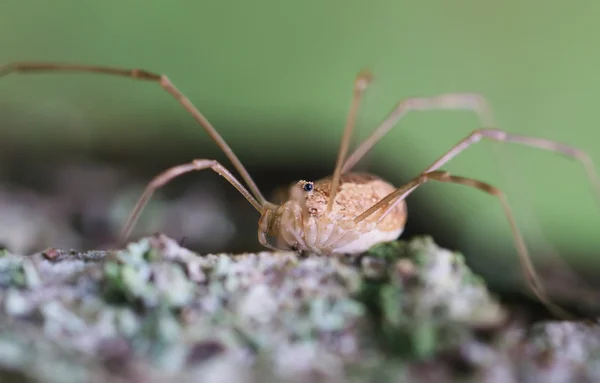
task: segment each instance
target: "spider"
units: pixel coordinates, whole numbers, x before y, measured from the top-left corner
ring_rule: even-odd
[[[103,66],[63,63],[19,62],[0,66],[0,77],[11,73],[70,72],[84,72],[120,76],[157,83],[183,106],[205,130],[233,164],[245,185],[220,163],[210,159],[198,159],[169,168],[151,180],[130,215],[122,230],[122,241],[126,240],[145,205],[155,191],[177,177],[188,172],[210,169],[226,179],[260,214],[258,225],[258,242],[266,248],[311,252],[324,255],[362,253],[378,243],[396,240],[402,234],[407,218],[406,199],[416,188],[430,181],[459,184],[480,190],[497,198],[502,207],[511,231],[527,283],[533,292],[551,311],[560,316],[569,315],[549,299],[532,264],[529,254],[510,207],[502,191],[487,183],[470,178],[454,175],[440,169],[445,164],[472,145],[484,139],[500,142],[515,143],[559,153],[577,160],[583,165],[598,199],[600,200],[600,182],[591,159],[583,150],[543,138],[513,134],[496,128],[488,102],[482,95],[474,93],[451,93],[405,99],[399,102],[391,112],[357,148],[348,155],[349,146],[359,106],[373,76],[367,71],[360,71],[354,81],[353,95],[342,138],[333,175],[314,181],[301,180],[289,186],[287,199],[279,204],[267,201],[242,163],[214,127],[183,93],[179,91],[167,76],[139,69],[127,69]],[[352,172],[353,167],[410,111],[436,110],[467,110],[477,114],[482,126],[466,136],[405,185],[398,187],[372,174]]]

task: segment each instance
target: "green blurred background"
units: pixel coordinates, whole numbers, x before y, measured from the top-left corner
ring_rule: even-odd
[[[0,52],[3,62],[34,60],[89,63],[142,68],[167,74],[215,125],[253,174],[258,174],[260,186],[326,174],[332,170],[350,98],[353,79],[358,70],[366,66],[377,76],[361,112],[358,137],[364,137],[401,98],[471,90],[486,95],[494,108],[499,127],[515,133],[540,136],[578,146],[600,162],[597,121],[600,55],[598,46],[600,2],[522,1],[485,2],[472,0],[407,2],[395,1],[236,1],[114,1],[90,2],[57,0],[45,2],[3,1],[0,5]],[[186,112],[155,84],[91,75],[37,75],[4,77],[0,83],[0,148],[5,166],[22,166],[16,161],[45,162],[55,158],[88,153],[117,162],[138,161],[151,174],[192,158],[225,158]],[[505,145],[502,168],[493,153],[494,142],[477,144],[444,168],[453,173],[488,181],[506,191],[537,261],[542,261],[551,247],[574,267],[596,270],[600,214],[581,166],[552,153]],[[440,243],[464,251],[473,267],[493,281],[518,280],[519,266],[508,226],[496,200],[480,192],[454,185],[428,184],[409,198],[410,221],[416,222],[408,234],[432,233]],[[468,112],[419,112],[408,115],[374,150],[364,165],[399,185],[418,173],[478,125],[476,117]],[[250,235],[254,239],[258,215],[249,209]],[[500,170],[513,167],[508,177]]]

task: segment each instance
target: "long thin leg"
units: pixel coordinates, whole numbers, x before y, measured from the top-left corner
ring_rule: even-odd
[[[397,106],[375,130],[368,138],[363,141],[344,163],[341,173],[349,172],[363,156],[397,124],[401,118],[411,111],[420,111],[440,109],[451,110],[470,110],[477,114],[484,128],[475,130],[457,144],[428,167],[423,173],[438,169],[469,147],[485,138],[495,141],[515,143],[546,150],[556,152],[579,161],[583,166],[598,203],[600,204],[600,180],[597,174],[596,167],[588,154],[580,149],[547,139],[513,134],[497,129],[492,129],[495,125],[491,109],[485,98],[479,94],[471,93],[455,93],[423,98],[410,98],[399,102]]]
[[[327,212],[331,211],[336,194],[342,172],[342,167],[347,154],[359,107],[361,101],[364,93],[372,79],[371,74],[365,71],[361,71],[357,76],[355,80],[353,96],[351,106],[349,111],[338,154],[337,162],[335,168],[332,179],[330,195],[327,207]]]
[[[177,89],[167,76],[146,71],[139,69],[128,69],[80,64],[58,63],[42,63],[18,62],[0,66],[0,77],[13,73],[66,72],[84,72],[126,77],[141,80],[156,82],[182,105],[206,131],[230,160],[235,168],[239,173],[253,194],[256,200],[262,205],[267,201],[264,197],[248,172],[233,151],[207,119],[203,115],[183,93]]]
[[[451,175],[447,172],[443,171],[434,171],[423,173],[399,188],[385,197],[377,203],[354,219],[354,223],[357,224],[371,215],[381,208],[391,209],[389,204],[396,199],[403,200],[414,190],[425,183],[432,180],[442,182],[460,184],[478,189],[498,198],[511,229],[522,268],[527,282],[534,293],[554,314],[560,317],[570,318],[571,316],[555,304],[551,302],[545,291],[531,260],[529,253],[524,240],[517,226],[516,221],[509,205],[502,191],[488,184],[474,179]]]
[[[410,111],[443,110],[468,110],[476,113],[479,117],[481,126],[488,128],[495,127],[491,110],[485,98],[478,94],[470,93],[453,93],[451,94],[443,94],[431,97],[411,98],[400,101],[398,104],[379,126],[375,129],[373,133],[362,142],[347,159],[342,168],[342,173],[348,172],[368,153],[375,144],[379,141]]]
[[[129,235],[141,212],[148,201],[151,197],[155,190],[163,186],[175,178],[186,173],[193,171],[198,171],[206,169],[211,169],[215,172],[223,177],[241,193],[252,205],[255,209],[262,213],[264,205],[257,201],[247,189],[224,167],[218,162],[214,160],[198,159],[188,163],[172,167],[155,177],[147,186],[144,192],[136,204],[129,217],[121,233],[121,241],[125,241]]]
[[[486,138],[500,142],[507,142],[520,144],[535,148],[556,152],[576,160],[581,163],[590,181],[596,197],[600,204],[600,181],[594,163],[587,153],[577,148],[554,141],[542,138],[519,135],[510,133],[496,129],[479,129],[474,131],[448,151],[425,170],[426,173],[438,169],[473,144],[479,142],[482,138]]]
[[[595,197],[599,205],[600,203],[600,181],[594,163],[587,153],[579,149],[557,142],[542,138],[532,137],[508,133],[504,131],[496,129],[478,129],[468,135],[428,167],[423,173],[427,173],[438,169],[472,145],[478,142],[485,138],[500,142],[506,142],[520,144],[535,148],[556,152],[576,160],[580,162],[583,166]],[[398,203],[402,200],[400,199],[391,205],[390,210]]]

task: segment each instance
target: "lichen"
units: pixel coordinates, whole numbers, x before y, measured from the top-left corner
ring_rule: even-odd
[[[344,381],[417,381],[433,374],[437,380],[461,379],[474,382],[503,376],[511,382],[524,370],[539,377],[548,369],[531,367],[542,351],[561,347],[561,342],[540,342],[539,331],[528,335],[523,329],[507,326],[506,311],[489,292],[484,282],[469,270],[460,254],[437,247],[431,238],[425,237],[383,244],[362,255],[328,257],[290,252],[198,255],[163,235],[140,239],[121,250],[76,252],[51,249],[29,256],[9,254],[0,257],[0,300],[3,313],[0,320],[0,377],[16,376],[36,381],[203,381],[269,382]],[[581,337],[577,357],[571,356],[572,366],[597,358],[599,344]],[[589,376],[600,375],[590,367]],[[525,344],[529,351],[520,359]]]

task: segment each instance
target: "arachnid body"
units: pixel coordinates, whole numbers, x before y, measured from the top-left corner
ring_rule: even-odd
[[[358,214],[365,211],[396,189],[393,185],[373,175],[365,173],[346,173],[341,176],[334,203],[330,211],[326,210],[331,196],[332,176],[312,182],[303,180],[291,186],[287,198],[274,212],[263,216],[265,228],[260,229],[274,237],[276,248],[288,248],[304,250],[322,254],[343,253],[362,253],[378,243],[397,239],[403,231],[406,220],[406,205],[403,200],[384,216],[382,209],[355,225],[351,222]]]
[[[452,175],[439,169],[450,160],[469,147],[485,138],[494,141],[514,143],[557,152],[577,160],[583,164],[597,197],[600,197],[600,183],[593,164],[588,155],[579,149],[545,139],[512,134],[495,128],[490,109],[486,101],[481,95],[469,93],[444,94],[431,97],[410,98],[401,101],[374,131],[348,156],[348,150],[356,117],[362,97],[371,80],[371,75],[363,71],[356,77],[351,105],[343,134],[335,168],[332,176],[315,182],[300,181],[290,187],[286,200],[279,204],[267,201],[239,159],[212,125],[182,92],[177,89],[166,76],[138,69],[127,69],[75,64],[45,63],[14,63],[0,67],[0,76],[15,72],[31,73],[40,72],[86,72],[120,76],[155,82],[175,98],[196,120],[223,151],[240,175],[246,186],[216,160],[200,159],[172,167],[157,176],[150,182],[131,214],[123,229],[123,239],[127,238],[141,211],[154,191],[182,174],[200,170],[211,169],[229,181],[259,212],[258,241],[269,249],[283,249],[304,250],[322,254],[345,253],[360,253],[380,242],[395,240],[402,232],[407,218],[405,198],[422,184],[431,181],[460,184],[478,189],[496,197],[501,204],[513,235],[517,251],[528,283],[538,298],[554,311],[563,314],[547,297],[530,260],[529,254],[509,206],[500,190],[486,183],[469,178]],[[406,184],[397,188],[376,176],[350,172],[360,159],[410,111],[421,111],[434,109],[469,110],[478,114],[482,126],[462,139],[417,176]]]

